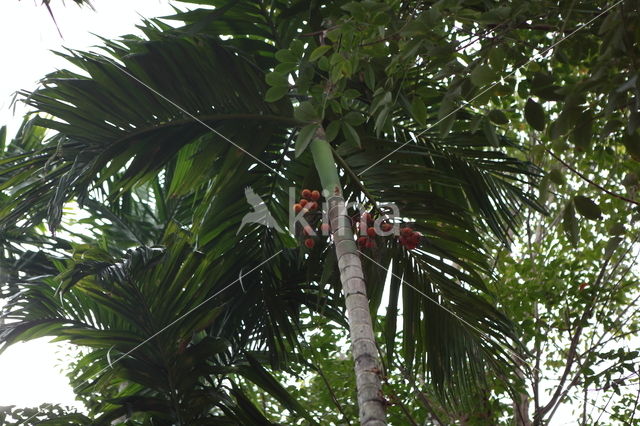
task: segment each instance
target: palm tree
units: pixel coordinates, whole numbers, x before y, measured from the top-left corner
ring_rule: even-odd
[[[263,249],[253,238],[245,238],[232,248],[233,255],[195,249],[196,239],[179,224],[182,213],[201,201],[193,195],[172,200],[153,190],[161,187],[156,180],[123,195],[116,210],[88,199],[85,207],[92,215],[72,225],[65,224],[64,236],[46,236],[34,229],[4,228],[0,268],[10,274],[3,278],[3,295],[8,303],[3,309],[0,351],[17,341],[46,336],[52,336],[88,348],[73,366],[70,376],[74,390],[89,410],[93,424],[108,424],[123,416],[130,416],[130,422],[143,422],[149,412],[158,424],[195,424],[214,421],[242,424],[265,424],[269,422],[242,391],[249,382],[265,390],[296,416],[315,422],[262,365],[281,365],[292,353],[296,330],[291,329],[302,305],[343,323],[332,294],[322,294],[306,283],[306,273],[293,250],[276,256],[279,241],[269,238],[269,246]],[[7,148],[18,157],[35,144],[42,143],[43,131],[26,121],[16,138]],[[242,254],[269,249],[272,262],[254,265],[250,257]],[[163,188],[178,184],[167,176]],[[255,236],[265,229],[259,228],[245,234]]]
[[[328,194],[328,218],[332,230],[332,234],[349,322],[352,351],[355,364],[356,385],[358,392],[358,405],[360,409],[360,420],[363,425],[385,425],[385,408],[382,396],[381,375],[381,365],[378,355],[364,274],[352,230],[352,221],[347,211],[342,191],[342,187],[331,149],[323,129],[319,127],[311,146],[314,161],[325,194]]]
[[[144,24],[146,39],[129,36],[116,41],[104,40],[104,54],[73,51],[63,54],[79,71],[59,70],[44,78],[38,91],[23,93],[23,100],[38,112],[26,127],[55,131],[52,137],[35,141],[20,134],[1,160],[0,182],[6,193],[0,206],[0,222],[6,239],[46,223],[52,234],[60,228],[64,204],[73,199],[90,210],[94,234],[60,249],[65,256],[48,249],[44,261],[20,263],[21,269],[47,265],[45,277],[25,270],[11,282],[13,298],[2,315],[11,321],[0,333],[5,344],[48,334],[93,348],[79,363],[75,383],[89,383],[79,393],[110,389],[92,408],[107,421],[126,413],[145,412],[174,423],[191,424],[212,415],[224,415],[242,423],[259,414],[233,382],[233,374],[243,374],[304,415],[264,371],[263,364],[278,369],[295,362],[300,310],[311,309],[344,324],[338,307],[345,306],[351,326],[362,424],[385,424],[376,335],[371,317],[382,303],[388,265],[392,271],[383,338],[387,365],[401,357],[407,370],[424,370],[445,404],[456,404],[484,375],[487,367],[508,377],[516,334],[509,320],[493,306],[482,277],[490,274],[482,242],[490,233],[505,241],[516,225],[521,204],[536,205],[519,187],[518,182],[536,174],[529,164],[507,156],[503,149],[517,147],[506,139],[474,129],[475,113],[466,110],[445,132],[423,131],[414,144],[404,146],[426,127],[415,120],[401,101],[384,107],[385,120],[359,124],[356,135],[324,137],[331,124],[342,116],[315,118],[311,152],[293,147],[300,128],[309,122],[298,114],[302,100],[297,92],[268,103],[265,75],[281,64],[277,51],[301,51],[296,67],[289,70],[297,80],[308,74],[308,51],[296,41],[301,33],[317,33],[320,23],[337,11],[341,1],[325,7],[307,1],[241,2],[210,1],[217,9],[197,9],[174,16],[185,25],[176,29],[156,20]],[[329,190],[334,251],[325,241],[306,252],[292,236],[254,225],[237,230],[249,208],[243,195],[247,186],[260,195],[279,224],[286,228],[290,210],[287,187],[319,187]],[[377,201],[394,202],[424,236],[420,250],[408,251],[391,238],[360,256],[345,220],[344,199],[358,200],[375,210]],[[396,86],[399,99],[406,99],[416,85],[428,85],[439,100],[448,93],[424,66],[413,66]],[[367,115],[378,96],[355,77],[344,82],[343,90],[359,90],[347,111]],[[394,347],[402,283],[403,332],[402,351]],[[181,368],[193,368],[187,387],[175,381]],[[121,366],[102,372],[107,355]],[[436,123],[438,112],[430,111],[424,120]],[[392,152],[392,156],[369,171],[369,166]],[[26,253],[3,253],[8,262]],[[197,408],[185,408],[186,401],[197,401]],[[336,280],[335,266],[339,265],[341,286]],[[184,354],[189,351],[199,354],[199,361]],[[342,288],[347,302],[337,298]],[[201,367],[181,365],[192,361]]]

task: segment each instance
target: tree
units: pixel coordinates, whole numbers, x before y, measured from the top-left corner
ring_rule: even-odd
[[[261,366],[260,362],[282,363],[278,356],[286,356],[287,326],[275,327],[283,316],[295,316],[301,299],[309,308],[323,301],[322,310],[331,318],[333,310],[331,294],[319,299],[305,283],[304,273],[297,272],[295,256],[284,255],[270,265],[262,277],[252,273],[251,259],[237,255],[232,260],[213,252],[209,258],[191,247],[192,239],[177,223],[179,212],[173,209],[174,220],[158,223],[159,207],[149,208],[149,193],[144,186],[128,195],[130,203],[124,203],[116,213],[92,201],[86,205],[97,208],[88,220],[89,232],[59,238],[31,237],[16,233],[5,233],[12,243],[36,243],[43,251],[33,252],[12,244],[16,249],[5,261],[13,260],[3,291],[9,302],[4,311],[3,344],[8,345],[17,340],[52,335],[92,349],[79,359],[71,374],[72,384],[97,424],[105,424],[130,412],[135,423],[137,412],[152,412],[157,422],[191,424],[206,418],[210,421],[222,418],[243,424],[266,421],[246,398],[235,383],[242,377],[268,390],[289,409],[303,417],[305,413],[269,375]],[[227,275],[230,261],[239,263],[232,273],[244,270],[243,287],[222,287],[239,277]],[[256,241],[248,240],[237,247],[238,253],[254,251]],[[268,306],[273,301],[258,295],[267,289],[270,297],[277,298],[277,310]],[[220,275],[217,288],[206,278],[207,274]],[[28,142],[36,138],[19,138],[21,149],[29,147]],[[152,240],[163,243],[163,247],[147,244]],[[30,135],[28,123],[20,133]],[[282,271],[289,271],[283,281],[279,280]],[[123,253],[123,247],[139,245]]]
[[[59,228],[64,204],[74,198],[91,209],[93,219],[136,225],[128,241],[104,226],[94,227],[110,243],[96,259],[84,253],[76,261],[48,273],[48,305],[63,308],[50,293],[63,279],[66,297],[76,297],[88,288],[119,284],[126,299],[129,280],[148,290],[144,299],[160,296],[150,282],[161,277],[175,281],[173,273],[197,261],[199,277],[221,277],[210,282],[191,275],[173,286],[176,299],[183,288],[202,288],[198,301],[207,300],[251,265],[262,270],[247,295],[236,287],[225,296],[228,312],[203,330],[211,339],[225,338],[235,343],[241,365],[258,368],[254,351],[269,352],[268,365],[275,370],[297,362],[301,310],[308,309],[341,321],[339,297],[323,292],[325,282],[336,284],[335,265],[340,259],[323,240],[308,252],[298,249],[294,238],[255,226],[236,232],[247,207],[241,194],[248,185],[260,195],[283,228],[289,215],[286,186],[335,188],[339,177],[340,193],[374,211],[380,201],[396,202],[405,218],[425,236],[419,250],[406,250],[393,239],[377,240],[379,247],[354,254],[355,243],[347,238],[350,268],[362,262],[371,312],[384,302],[388,305],[382,338],[388,371],[399,358],[409,376],[426,375],[443,407],[469,407],[487,375],[504,382],[515,381],[508,368],[525,353],[509,320],[495,306],[485,283],[492,275],[487,252],[497,240],[506,247],[516,231],[523,203],[540,210],[535,191],[539,170],[523,157],[519,141],[526,122],[537,131],[529,141],[563,140],[570,132],[579,152],[588,150],[592,112],[576,94],[596,98],[621,86],[600,74],[617,48],[598,44],[592,28],[557,52],[559,64],[551,69],[541,61],[523,69],[520,80],[513,75],[527,59],[549,47],[549,34],[566,34],[596,17],[605,33],[626,39],[625,26],[613,27],[618,11],[599,16],[594,1],[592,11],[575,18],[575,28],[561,21],[574,7],[550,9],[547,4],[526,2],[503,8],[471,1],[427,4],[383,2],[209,2],[215,9],[200,8],[174,16],[185,24],[175,29],[158,20],[145,23],[146,39],[105,40],[105,55],[72,51],[65,56],[83,72],[59,71],[44,78],[42,87],[24,98],[39,114],[30,125],[59,132],[50,139],[30,145],[19,137],[2,163],[3,188],[9,189],[0,212],[5,229],[30,229],[45,220],[51,232]],[[579,81],[578,64],[600,46],[606,50],[593,67],[596,77]],[[166,308],[162,320],[135,337],[139,343],[188,310],[185,304],[178,313]],[[7,311],[25,327],[5,336],[6,342],[37,335],[25,314]],[[236,401],[226,415],[256,415],[234,387],[226,396]],[[116,407],[155,414],[152,406],[114,399]],[[572,209],[579,206],[573,197],[564,219],[570,238],[575,238]],[[23,303],[30,316],[37,298],[17,291],[16,304]],[[69,338],[67,323],[36,331]],[[396,348],[397,308],[402,307],[403,343]],[[624,100],[614,93],[613,118],[626,113]],[[633,154],[635,129],[620,142]],[[388,299],[382,300],[387,273],[378,265],[391,268]],[[284,260],[276,265],[262,263],[280,249]],[[115,264],[127,279],[118,281],[108,273]],[[87,281],[68,279],[80,270],[90,271]],[[131,345],[120,344],[114,350],[128,359]],[[179,421],[183,408],[172,408],[166,418]],[[148,247],[156,245],[163,255],[156,261]],[[560,113],[552,126],[545,125],[550,112]],[[544,18],[545,29],[527,22]],[[97,331],[96,349],[107,335]],[[13,289],[29,287],[20,278]],[[117,263],[127,248],[129,261]],[[555,154],[555,144],[541,150]],[[57,253],[70,257],[68,246]]]
[[[76,422],[76,424],[87,424],[91,419],[73,410],[55,405],[47,404],[42,404],[41,406],[30,409],[20,409],[13,406],[4,407],[0,407],[0,420],[5,424],[24,424],[28,421],[35,419],[38,421],[38,424],[52,424],[56,421]]]

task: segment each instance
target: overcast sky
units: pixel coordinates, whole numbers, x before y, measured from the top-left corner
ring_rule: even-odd
[[[53,0],[54,13],[64,39],[61,38],[46,9],[41,6],[41,0],[0,0],[0,125],[7,124],[9,137],[14,134],[25,110],[18,103],[15,115],[10,109],[13,93],[22,89],[33,90],[39,79],[49,72],[64,66],[64,61],[50,51],[66,48],[87,49],[100,43],[94,34],[111,38],[130,33],[140,34],[135,28],[141,16],[148,17],[168,15],[173,11],[168,0],[94,0],[95,12],[87,8],[79,8],[70,0],[65,0],[66,7],[61,0]],[[69,349],[60,352],[59,345],[47,343],[49,339],[44,338],[26,343],[16,344],[0,355],[0,405],[35,406],[45,402],[75,405],[74,398],[67,379],[61,372],[62,362],[57,360]]]

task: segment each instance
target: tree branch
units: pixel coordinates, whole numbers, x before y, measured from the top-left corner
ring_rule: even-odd
[[[552,410],[555,411],[555,408],[568,389],[575,384],[575,379],[571,381],[565,391],[564,386],[570,374],[577,355],[577,349],[585,323],[591,315],[597,298],[596,294],[587,308],[583,312],[576,324],[576,330],[572,338],[567,355],[567,363],[560,379],[560,381],[552,397],[547,404],[534,414],[535,418],[535,424],[540,424],[546,414]],[[612,255],[611,253],[605,260],[602,265],[594,286],[596,288],[600,286],[605,275],[606,269],[611,259]]]
[[[609,190],[603,187],[587,177],[582,173],[577,170],[547,148],[543,148],[554,158],[561,163],[575,174],[588,183],[609,195],[624,201],[640,206],[640,202],[629,198]]]

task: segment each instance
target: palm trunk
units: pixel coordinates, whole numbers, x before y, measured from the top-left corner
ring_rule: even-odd
[[[328,203],[328,216],[340,272],[340,275],[350,329],[351,347],[354,359],[360,421],[361,425],[374,426],[386,425],[384,400],[382,394],[380,374],[380,362],[374,336],[372,321],[361,262],[354,239],[351,220],[348,216],[335,161],[329,144],[326,140],[323,128],[319,128],[310,147],[314,160]]]

